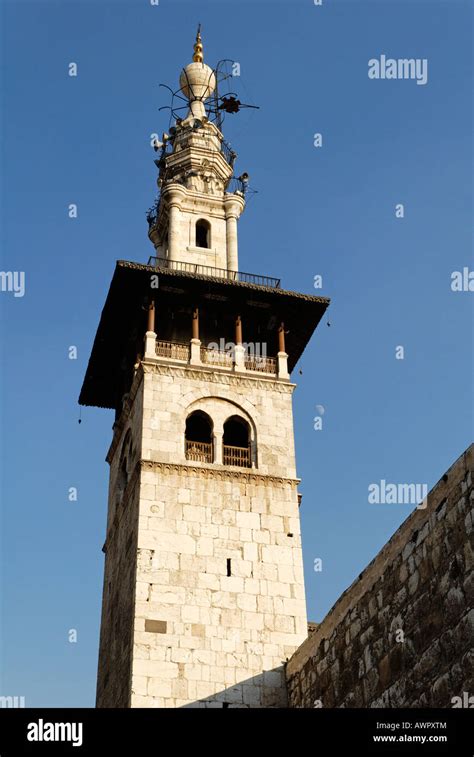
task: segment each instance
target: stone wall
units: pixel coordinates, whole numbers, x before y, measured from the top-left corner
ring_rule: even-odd
[[[109,491],[106,536],[103,549],[105,557],[97,682],[97,707],[129,707],[131,694],[130,685],[132,665],[134,609],[137,559],[138,519],[141,469],[140,461],[141,456],[143,406],[142,376],[137,373],[118,422],[114,424],[114,435],[106,458],[110,466]]]
[[[97,707],[128,707],[130,700],[130,682],[132,658],[135,580],[138,507],[138,485],[139,475],[135,473],[125,494],[116,523],[112,526],[105,544],[106,556],[104,575],[97,689]]]
[[[137,375],[119,423],[115,424],[113,440],[107,458],[110,465],[109,491],[106,536],[103,549],[105,556],[96,702],[98,707],[128,707],[130,703],[130,685],[132,661],[135,584],[137,561],[138,516],[139,506],[142,409],[141,377]]]
[[[472,483],[473,449],[472,445],[453,465],[429,494],[427,507],[413,512],[359,577],[343,594],[322,622],[290,659],[286,668],[289,703],[290,707],[453,707],[453,697],[462,697],[464,691],[474,695],[474,665],[473,490]]]

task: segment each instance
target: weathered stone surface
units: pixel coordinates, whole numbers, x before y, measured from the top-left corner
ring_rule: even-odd
[[[292,421],[292,384],[206,371],[144,359],[132,385],[129,415],[122,418],[109,454],[111,470],[97,706],[217,706],[266,707],[287,706],[286,684],[281,666],[307,637],[307,626]],[[249,424],[256,453],[252,469],[186,460],[184,431],[187,416],[196,409],[210,414],[216,434],[229,416],[238,415]],[[125,444],[128,474],[133,469],[133,477],[124,483],[122,466]]]
[[[474,690],[474,638],[472,520],[474,495],[472,486],[473,450],[472,445],[455,463],[429,494],[427,508],[414,511],[288,662],[286,672],[290,707],[313,707],[316,700],[324,707],[452,707],[452,698]],[[340,665],[326,664],[336,657]]]

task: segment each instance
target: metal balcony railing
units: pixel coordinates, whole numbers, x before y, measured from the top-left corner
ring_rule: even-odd
[[[250,447],[244,448],[227,445],[223,445],[223,461],[224,465],[229,465],[241,467],[251,467]]]
[[[201,442],[188,440],[185,440],[185,455],[186,459],[199,462],[210,463],[213,461],[212,447],[212,443]]]
[[[149,230],[156,225],[158,219],[160,198],[158,197],[152,207],[147,210],[146,217],[148,223]]]
[[[221,151],[227,163],[231,166],[233,166],[237,155],[229,144],[229,143],[222,139],[221,146]]]
[[[156,355],[160,357],[164,357],[188,362],[189,357],[190,347],[189,343],[183,343],[160,341],[156,340]]]
[[[280,279],[272,277],[249,273],[224,269],[193,263],[182,261],[169,260],[165,258],[154,256],[150,256],[147,264],[153,266],[159,270],[173,270],[191,274],[207,276],[213,278],[221,278],[238,282],[250,283],[262,286],[274,288],[280,288]]]

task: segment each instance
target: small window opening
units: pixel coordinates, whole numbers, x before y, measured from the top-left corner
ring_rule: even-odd
[[[201,219],[196,222],[196,247],[206,248],[209,249],[210,247],[210,226],[209,222],[203,219]]]
[[[227,577],[230,577],[231,575],[231,558],[227,558]]]
[[[185,451],[186,459],[202,462],[212,462],[213,458],[212,427],[212,422],[208,415],[201,411],[196,411],[186,418],[185,441]]]
[[[245,420],[238,416],[232,416],[224,423],[223,446],[223,461],[225,465],[232,465],[240,467],[251,467],[250,440],[250,430],[248,425]]]

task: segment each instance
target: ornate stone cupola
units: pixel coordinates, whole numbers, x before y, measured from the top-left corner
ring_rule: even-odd
[[[245,206],[243,186],[235,191],[229,191],[236,156],[224,139],[222,132],[208,117],[205,106],[215,93],[217,84],[215,71],[203,62],[203,48],[200,31],[198,31],[194,51],[193,61],[182,70],[180,77],[180,91],[188,103],[189,109],[184,119],[177,119],[176,123],[156,146],[161,152],[157,165],[159,169],[158,184],[159,196],[154,208],[149,215],[149,235],[160,261],[190,263],[238,272],[237,221]]]

